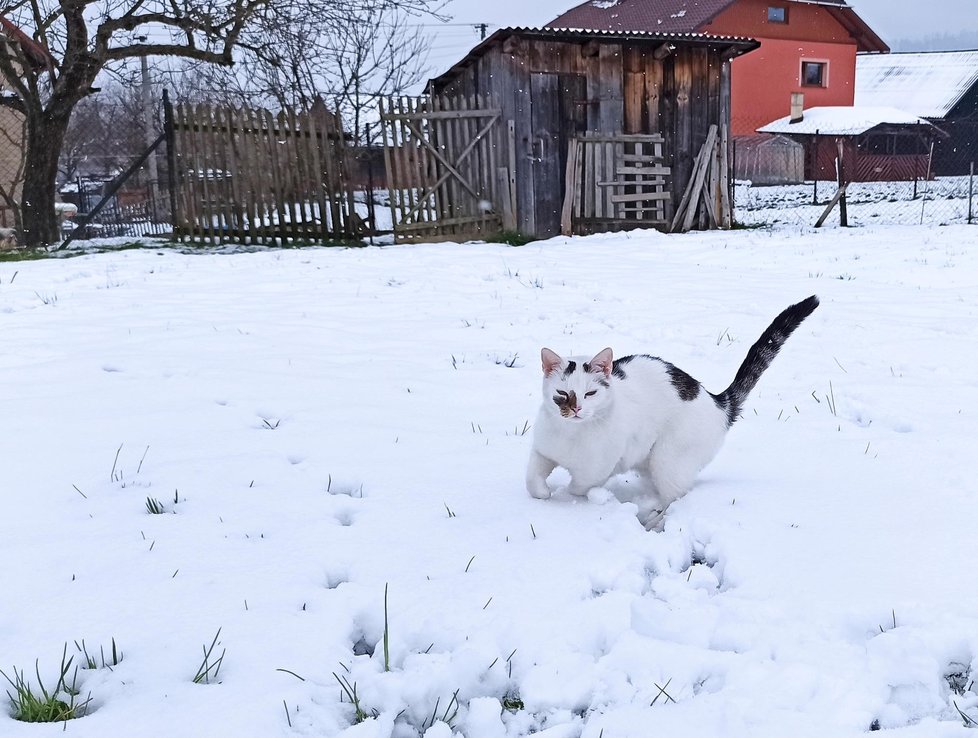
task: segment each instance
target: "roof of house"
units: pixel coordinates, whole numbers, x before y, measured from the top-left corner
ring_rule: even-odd
[[[451,78],[473,61],[482,56],[492,47],[513,36],[535,39],[548,39],[570,41],[601,41],[614,42],[626,41],[658,43],[681,43],[703,46],[716,46],[721,45],[735,55],[743,54],[759,47],[759,42],[747,37],[688,32],[653,32],[641,30],[625,31],[621,30],[591,29],[548,27],[543,28],[511,27],[498,29],[469,51],[467,55],[443,73],[429,80],[425,91],[430,91],[433,84],[441,83]]]
[[[923,117],[939,119],[948,115],[968,91],[978,85],[978,50],[965,51],[892,53],[883,55],[869,54],[857,56],[855,100],[856,105],[887,105],[897,107]]]
[[[756,130],[762,133],[805,135],[859,135],[881,125],[922,126],[937,131],[935,126],[923,118],[894,107],[878,106],[824,106],[805,109],[801,120],[792,124],[790,115],[776,120]]]
[[[615,30],[637,30],[681,33],[702,31],[704,26],[738,0],[587,0],[554,19],[547,25],[555,27]],[[826,10],[852,35],[861,51],[888,51],[886,45],[844,0],[788,0],[794,2],[825,6]]]
[[[7,38],[18,43],[25,57],[34,70],[40,70],[54,68],[55,60],[44,46],[33,39],[15,24],[0,14],[0,30]]]

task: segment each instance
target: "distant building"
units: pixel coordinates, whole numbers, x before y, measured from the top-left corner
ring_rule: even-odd
[[[939,140],[943,133],[925,119],[895,108],[859,106],[811,107],[798,114],[786,116],[758,129],[762,133],[787,136],[803,145],[807,153],[805,177],[809,179],[836,180],[836,165],[840,143],[842,148],[843,172],[845,181],[891,181],[924,179],[934,175],[929,160],[930,142]]]
[[[964,51],[895,53],[883,55],[858,55],[857,62],[855,103],[860,106],[892,106],[929,120],[948,135],[935,143],[933,170],[939,175],[959,175],[968,173],[972,163],[978,160],[978,50]]]

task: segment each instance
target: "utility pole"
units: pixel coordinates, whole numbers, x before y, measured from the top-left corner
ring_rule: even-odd
[[[152,89],[148,65],[148,60],[146,56],[140,56],[141,74],[141,97],[145,145],[148,149],[156,140],[157,136],[154,130],[154,111]],[[153,213],[157,212],[159,197],[159,183],[157,159],[155,150],[150,155],[147,161],[148,169],[150,203]],[[147,41],[147,36],[140,36],[136,39],[142,42]]]
[[[485,40],[487,36],[487,32],[488,24],[486,23],[481,23],[477,24],[474,24],[474,27],[480,31],[480,39]]]

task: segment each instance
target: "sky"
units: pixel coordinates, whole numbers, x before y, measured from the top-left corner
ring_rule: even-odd
[[[508,26],[542,26],[561,13],[577,4],[579,0],[496,0],[490,3],[479,0],[449,0],[443,11],[452,17],[450,24],[436,29],[429,58],[433,76],[443,71],[464,56],[465,52],[479,41],[480,31],[473,25],[487,23],[489,32],[496,28]],[[940,12],[921,12],[920,0],[851,0],[850,5],[893,49],[910,48],[906,41],[920,40],[931,43],[924,48],[937,48],[937,41],[932,37],[972,32],[971,38],[962,38],[949,48],[978,48],[978,14],[974,10],[974,0],[941,0],[932,7],[940,6]]]

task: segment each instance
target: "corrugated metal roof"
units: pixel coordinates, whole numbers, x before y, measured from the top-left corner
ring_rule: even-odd
[[[452,77],[459,70],[475,59],[481,57],[492,46],[511,36],[519,36],[527,38],[552,38],[576,41],[585,40],[628,40],[660,42],[677,41],[703,45],[722,44],[743,53],[757,48],[760,44],[756,40],[741,36],[728,36],[704,33],[678,32],[622,31],[602,29],[548,27],[542,28],[522,27],[500,28],[468,52],[466,56],[443,73],[429,80],[425,88],[428,92],[434,83],[438,83]]]
[[[978,50],[942,52],[906,52],[877,55],[857,55],[855,101],[856,105],[885,105],[897,107],[920,116],[939,119],[948,115],[967,92],[978,83]]]
[[[804,109],[802,121],[791,123],[791,116],[786,116],[757,129],[760,133],[807,135],[821,134],[826,135],[859,135],[881,125],[919,125],[934,129],[928,121],[920,117],[894,107],[878,106],[823,106]]]
[[[499,29],[503,32],[516,33],[532,36],[562,36],[578,38],[646,38],[654,40],[667,40],[674,39],[710,42],[711,41],[741,43],[757,46],[758,42],[750,37],[686,31],[668,31],[635,29],[631,30],[595,29],[584,27],[553,26],[538,28],[520,27]]]

